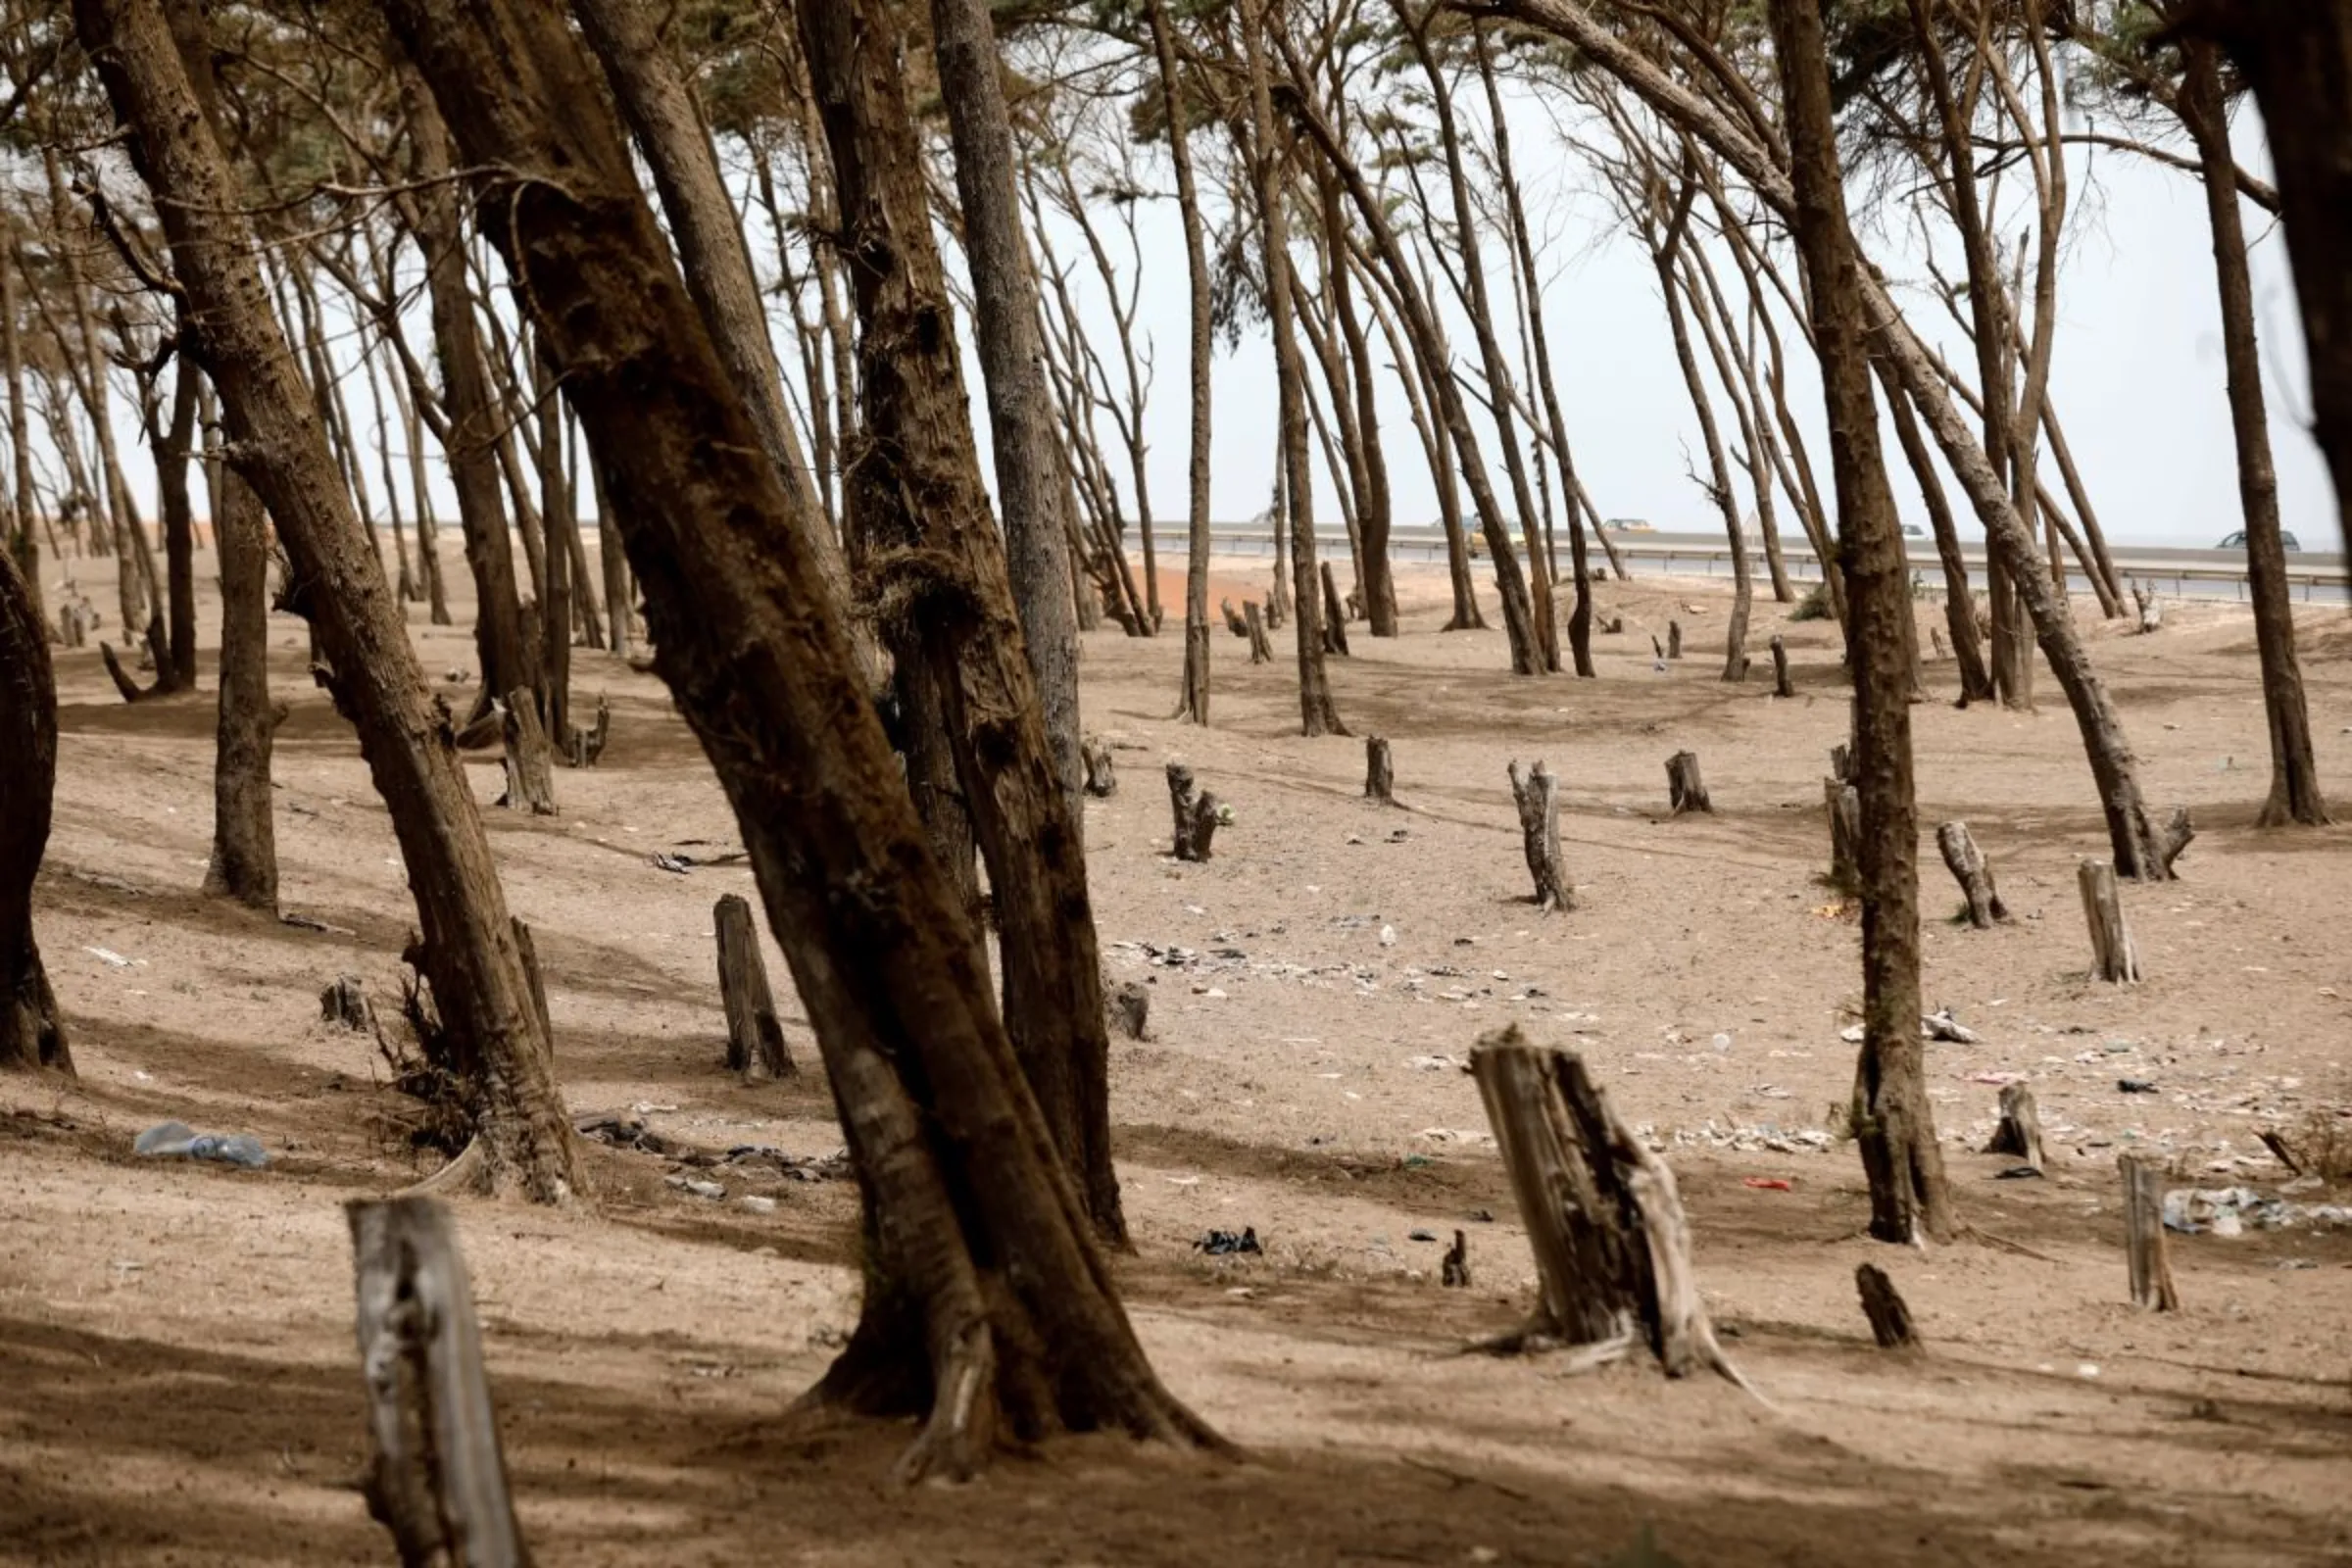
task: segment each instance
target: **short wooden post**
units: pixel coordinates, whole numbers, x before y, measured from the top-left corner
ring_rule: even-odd
[[[1857,1265],[1855,1277],[1861,1302],[1879,1348],[1895,1350],[1918,1350],[1921,1347],[1914,1330],[1909,1309],[1887,1275],[1875,1265],[1866,1262]]]
[[[2079,883],[2093,950],[2092,979],[2122,984],[2137,983],[2141,977],[2135,948],[2127,925],[2112,865],[2106,860],[2086,858],[2079,864]]]
[[[1683,634],[1679,619],[1670,619],[1666,653],[1666,658],[1670,661],[1679,661],[1682,656]]]
[[[1573,1052],[1537,1047],[1515,1025],[1481,1038],[1471,1053],[1471,1066],[1538,1264],[1539,1299],[1527,1327],[1489,1346],[1498,1349],[1538,1348],[1553,1343],[1584,1348],[1592,1361],[1623,1354],[1641,1338],[1671,1377],[1705,1367],[1740,1382],[1718,1345],[1696,1287],[1690,1255],[1690,1234],[1672,1172],[1618,1114]]]
[[[1670,795],[1670,816],[1678,816],[1687,812],[1712,813],[1711,802],[1702,779],[1698,760],[1694,753],[1686,750],[1677,753],[1666,761]]]
[[[2132,590],[2138,612],[2138,632],[2143,635],[2155,633],[2162,628],[2162,605],[2152,590],[2135,581],[2132,585]]]
[[[1849,745],[1842,743],[1833,746],[1830,752],[1831,776],[1840,782],[1851,782],[1853,769],[1851,749]]]
[[[494,1410],[482,1368],[479,1331],[465,1265],[445,1206],[431,1198],[413,1197],[347,1204],[355,1252],[357,1340],[368,1397],[371,1453],[362,1487],[371,1514],[391,1532],[403,1564],[448,1564],[455,1568],[522,1568],[531,1561],[514,1513]]]
[[[1858,857],[1860,836],[1858,792],[1853,785],[1835,778],[1825,778],[1824,783],[1825,804],[1831,831],[1831,857],[1830,885],[1843,893],[1857,893],[1861,882]]]
[[[1458,1228],[1453,1231],[1453,1243],[1443,1257],[1441,1283],[1444,1288],[1469,1288],[1473,1282],[1467,1256],[1466,1233]]]
[[[1775,669],[1775,689],[1774,694],[1776,698],[1793,698],[1793,689],[1790,681],[1789,666],[1784,638],[1776,634],[1770,640],[1769,646]]]
[[[1230,598],[1220,598],[1220,609],[1223,619],[1230,633],[1239,638],[1246,638],[1250,635],[1248,626],[1241,613],[1235,608]]]
[[[1121,984],[1107,993],[1106,1002],[1111,1022],[1125,1038],[1136,1041],[1149,1039],[1148,1018],[1151,989],[1141,983],[1130,981]]]
[[[1595,616],[1595,629],[1605,635],[1621,635],[1624,629],[1622,613],[1609,613]]]
[[[1256,600],[1246,603],[1246,621],[1245,628],[1250,644],[1250,662],[1254,664],[1271,661],[1272,655],[1266,620]]]
[[[1264,623],[1269,630],[1277,630],[1283,625],[1285,617],[1283,603],[1271,591],[1262,598]]]
[[[1964,821],[1949,821],[1938,826],[1936,840],[1941,857],[1967,898],[1971,926],[1981,930],[2010,920],[2010,913],[1998,892],[1992,874]]]
[[[1534,902],[1543,911],[1574,909],[1573,887],[1564,868],[1557,829],[1557,779],[1543,760],[1524,772],[1515,760],[1506,767],[1523,832],[1523,850],[1534,883]]]
[[[510,915],[510,924],[526,980],[531,1001],[542,1035],[548,1042],[552,1053],[555,1039],[544,979],[536,955],[534,938],[528,925],[517,916]]]
[[[1212,793],[1197,789],[1192,769],[1179,761],[1170,761],[1165,765],[1174,825],[1173,854],[1178,860],[1204,861],[1210,858],[1212,837],[1219,823],[1220,804]]]
[[[2042,1143],[2035,1101],[2031,1090],[2023,1082],[2003,1086],[1999,1098],[2000,1120],[1984,1152],[2017,1156],[2036,1171],[2044,1169]]]
[[[1082,755],[1085,771],[1084,791],[1087,795],[1099,798],[1107,798],[1115,794],[1116,784],[1114,761],[1110,746],[1099,736],[1088,735],[1082,740]]]
[[[728,1068],[749,1078],[793,1076],[798,1068],[789,1054],[775,1008],[751,908],[744,897],[730,893],[718,898],[713,910],[718,975],[728,1036],[725,1061]]]
[[[1345,605],[1337,589],[1332,564],[1327,561],[1319,563],[1323,610],[1322,627],[1326,653],[1350,658],[1346,629],[1347,616]]]
[[[1390,742],[1383,736],[1369,736],[1366,740],[1367,772],[1364,793],[1367,799],[1379,804],[1393,805],[1393,761]]]
[[[2180,1302],[2169,1264],[2163,1219],[2163,1177],[2160,1168],[2138,1156],[2123,1153],[2118,1161],[2124,1185],[2129,1279],[2133,1305],[2159,1311],[2179,1311]]]
[[[1952,657],[1941,628],[1931,626],[1931,637],[1934,656],[1937,662],[1948,662]]]
[[[356,1032],[369,1029],[373,1020],[372,1008],[366,996],[362,978],[356,974],[342,973],[323,990],[320,997],[321,1020]]]
[[[551,815],[556,812],[549,743],[537,713],[534,697],[528,689],[518,689],[508,695],[503,724],[507,788],[497,804],[512,809],[527,809],[534,814]]]
[[[597,766],[609,739],[611,723],[611,709],[607,697],[599,694],[594,724],[589,727],[572,727],[567,742],[567,760],[571,766],[583,768]]]

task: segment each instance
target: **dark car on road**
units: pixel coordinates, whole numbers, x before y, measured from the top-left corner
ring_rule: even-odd
[[[2247,543],[2247,534],[2241,530],[2225,536],[2216,548],[2227,550],[2243,549]],[[2283,550],[2289,553],[2300,553],[2300,545],[2296,535],[2290,531],[2281,530],[2280,537]]]

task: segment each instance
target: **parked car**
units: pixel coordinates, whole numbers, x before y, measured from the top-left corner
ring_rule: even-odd
[[[1603,526],[1610,531],[1637,533],[1651,533],[1656,531],[1653,524],[1643,519],[1628,518],[1612,518],[1605,521]]]
[[[1926,532],[1922,527],[1916,524],[1905,524],[1900,527],[1904,538],[1926,538]]]
[[[2216,548],[2227,550],[2241,550],[2247,545],[2247,534],[2241,530],[2226,535]],[[2289,553],[2299,553],[2301,548],[2295,533],[2281,529],[2280,537],[2283,550]]]

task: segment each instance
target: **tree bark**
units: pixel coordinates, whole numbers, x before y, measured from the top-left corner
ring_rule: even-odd
[[[220,508],[214,524],[222,605],[216,746],[214,837],[203,890],[274,914],[278,891],[270,777],[276,713],[272,710],[268,681],[268,522],[259,498],[241,475],[233,471],[222,476]]]
[[[562,403],[556,380],[541,352],[531,354],[533,392],[540,431],[536,451],[544,561],[538,605],[538,714],[544,733],[541,744],[562,744],[569,734],[568,700],[572,620],[571,558],[566,528],[572,505],[563,456]],[[553,810],[552,790],[548,794],[548,810]]]
[[[1178,64],[1166,0],[1150,0],[1149,15],[1186,252],[1190,309],[1189,355],[1188,542],[1184,671],[1178,716],[1205,726],[1210,720],[1210,628],[1207,612],[1214,335],[1213,293],[1183,92],[1177,79]]]
[[[1909,705],[1914,660],[1902,627],[1911,614],[1905,556],[1879,442],[1857,252],[1848,224],[1837,145],[1820,0],[1773,0],[1771,22],[1790,148],[1796,242],[1805,264],[1812,322],[1827,401],[1855,688],[1854,771],[1859,803],[1858,867],[1862,897],[1865,1035],[1854,1093],[1853,1120],[1871,1192],[1872,1235],[1904,1244],[1921,1232],[1943,1241],[1954,1229],[1920,1050],[1919,904],[1916,859],[1917,825]]]
[[[447,716],[435,712],[373,545],[350,502],[260,275],[235,182],[157,0],[77,0],[75,14],[81,39],[130,138],[132,161],[151,190],[192,318],[200,323],[200,361],[220,396],[238,468],[263,499],[292,563],[330,669],[337,705],[352,714],[377,789],[385,799],[416,899],[435,1002],[465,1045],[486,1181],[551,1202],[580,1191],[570,1128],[553,1079],[550,1043],[528,1004],[528,989],[482,824],[451,742]]]
[[[2136,984],[2141,978],[2136,950],[2126,920],[2113,868],[2104,860],[2086,858],[2080,862],[2078,881],[2093,952],[2092,979],[2115,984]]]
[[[56,695],[46,624],[35,607],[27,581],[10,552],[0,551],[0,753],[11,760],[0,771],[0,1071],[54,1067],[72,1075],[74,1067],[65,1024],[46,976],[32,927],[31,895],[51,827],[57,758]]]
[[[37,549],[31,531],[38,506],[32,466],[27,398],[24,385],[23,348],[18,321],[22,252],[12,234],[0,244],[0,364],[4,362],[14,491],[11,497],[17,534],[11,545],[36,619],[46,627],[47,617],[40,580]]]
[[[193,526],[188,471],[193,450],[200,376],[190,356],[180,353],[177,360],[169,422],[155,442],[159,506],[165,535],[169,662],[157,667],[159,691],[187,691],[196,685],[196,629]]]

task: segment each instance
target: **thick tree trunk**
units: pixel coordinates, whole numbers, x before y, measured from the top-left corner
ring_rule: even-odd
[[[241,475],[232,470],[222,478],[220,508],[214,524],[222,602],[215,777],[214,840],[204,882],[204,892],[274,913],[278,899],[270,775],[275,723],[268,680],[268,522],[259,498]]]
[[[31,892],[47,844],[51,822],[57,760],[56,697],[46,624],[34,605],[27,582],[9,551],[0,551],[0,755],[11,760],[0,771],[0,1071],[55,1067],[72,1074],[74,1067],[63,1019],[46,976],[32,928]]]
[[[2228,382],[2259,658],[2272,756],[2272,785],[2259,821],[2266,826],[2328,821],[2318,776],[2309,716],[2295,646],[2291,599],[2286,575],[2277,481],[2265,405],[2251,282],[2216,46],[2192,37],[2181,43],[2185,74],[2179,107],[2199,150],[2217,272]]]
[[[620,143],[560,16],[519,0],[390,0],[386,14],[440,93],[516,270],[535,282],[526,298],[603,463],[618,521],[647,600],[659,666],[733,804],[768,913],[818,1039],[866,1202],[866,1302],[857,1335],[813,1396],[883,1414],[930,1413],[904,1473],[964,1474],[981,1465],[1000,1428],[1015,1442],[1097,1428],[1196,1445],[1216,1441],[1155,1380],[1118,1303],[1084,1203],[1062,1165],[993,1002],[982,953],[902,790],[840,620],[729,378],[701,332]],[[800,9],[842,188],[843,249],[871,313],[891,283],[900,315],[868,327],[863,399],[876,450],[918,433],[873,422],[876,413],[956,407],[957,376],[943,289],[906,287],[906,206],[923,213],[920,172],[907,143],[885,35],[849,5]],[[1041,829],[996,884],[1008,934],[1030,893],[1063,895],[1075,838],[1051,820],[1059,802],[1002,574],[966,563],[992,546],[968,445],[956,467],[915,470],[951,478],[920,559],[941,558],[953,580],[885,578],[886,590],[924,592],[921,620],[978,625],[972,662],[994,660],[999,693],[962,690],[967,716],[1019,760],[1020,774],[989,781],[1025,804]],[[1055,930],[1095,981],[1090,1028],[1103,1025],[1089,921],[1082,913]],[[897,364],[891,356],[937,334],[933,357]],[[904,535],[883,534],[877,552],[906,552]]]
[[[466,1052],[485,1177],[494,1188],[518,1188],[537,1200],[560,1201],[580,1189],[571,1132],[553,1079],[551,1046],[530,1006],[528,987],[485,834],[443,716],[436,715],[373,545],[350,502],[258,270],[238,190],[166,23],[160,0],[80,0],[74,9],[81,38],[129,135],[133,161],[151,190],[192,316],[201,323],[200,358],[221,400],[239,469],[262,497],[301,583],[340,707],[352,715],[378,791],[384,797],[416,898],[434,1001]]]
[[[1813,329],[1824,381],[1849,612],[1849,645],[1855,684],[1854,769],[1861,817],[1857,855],[1862,897],[1865,1035],[1854,1095],[1853,1120],[1871,1193],[1871,1233],[1883,1240],[1910,1243],[1921,1230],[1941,1241],[1955,1228],[1921,1058],[1917,833],[1909,703],[1914,660],[1902,627],[1911,614],[1905,556],[1879,442],[1857,252],[1847,220],[1832,110],[1828,61],[1819,0],[1772,0],[1772,26],[1790,150],[1796,242],[1805,263]]]
[[[1166,0],[1150,0],[1149,14],[1186,251],[1190,308],[1189,354],[1188,540],[1184,672],[1178,716],[1205,726],[1210,716],[1210,626],[1207,611],[1214,334],[1213,293],[1184,98]]]
[[[0,366],[4,364],[14,490],[11,500],[17,529],[12,550],[27,592],[35,618],[46,627],[47,615],[39,577],[37,551],[31,532],[37,506],[29,431],[29,410],[24,384],[23,350],[18,321],[22,252],[12,239],[0,245]],[[52,552],[56,548],[52,529]]]

